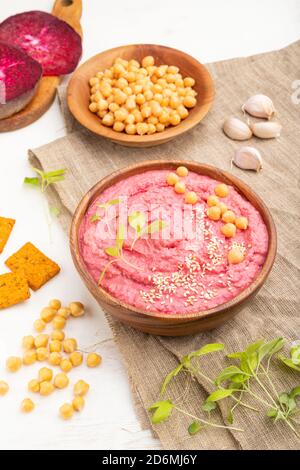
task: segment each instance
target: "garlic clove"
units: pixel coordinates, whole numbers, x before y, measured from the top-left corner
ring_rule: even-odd
[[[246,140],[251,138],[252,136],[252,132],[248,125],[246,123],[239,119],[234,117],[228,117],[230,118],[226,119],[223,125],[223,130],[226,135],[230,138],[234,140]]]
[[[262,168],[262,158],[260,153],[255,147],[244,146],[237,150],[232,160],[233,163],[238,167],[245,170],[253,170],[259,172]]]
[[[276,138],[280,137],[282,127],[280,123],[271,121],[266,121],[262,122],[257,122],[251,125],[251,127],[252,131],[255,136],[263,139]]]
[[[253,116],[261,118],[265,118],[270,119],[274,115],[276,111],[272,101],[268,96],[262,94],[258,94],[252,96],[246,101],[242,107],[242,110]]]

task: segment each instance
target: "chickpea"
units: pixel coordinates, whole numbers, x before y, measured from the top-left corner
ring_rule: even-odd
[[[99,108],[98,104],[100,100],[103,100],[103,97],[101,92],[99,91],[97,91],[93,96],[92,94],[93,102],[94,102],[97,104],[98,110]]]
[[[170,120],[170,116],[168,112],[164,110],[163,110],[160,116],[159,117],[159,122],[163,124],[165,124],[169,122]]]
[[[229,210],[228,210],[222,214],[222,220],[226,223],[234,223],[235,221],[235,215],[233,211]]]
[[[218,185],[217,185],[214,190],[216,195],[219,197],[223,198],[228,196],[229,192],[229,189],[227,185],[223,183],[222,183]]]
[[[152,100],[154,95],[152,91],[150,90],[146,90],[144,93],[145,100],[148,101]]]
[[[119,108],[114,114],[114,118],[115,116],[116,121],[125,121],[128,115],[129,114],[127,109],[125,108]]]
[[[78,351],[73,351],[69,356],[69,358],[73,366],[76,367],[82,364],[83,360],[83,355],[82,353]]]
[[[113,72],[114,76],[120,76],[126,73],[126,69],[125,68],[122,64],[118,63],[113,66]]]
[[[129,96],[126,101],[125,106],[128,111],[130,111],[136,108],[136,103],[135,99],[136,100],[134,96]]]
[[[22,347],[26,350],[28,350],[34,348],[34,337],[30,335],[28,336],[24,336],[22,340]]]
[[[174,126],[178,125],[181,121],[181,118],[179,114],[178,113],[174,113],[174,114],[170,116],[170,123]]]
[[[100,72],[97,72],[96,77],[100,79],[103,78],[104,74],[101,70]]]
[[[113,125],[113,130],[115,130],[117,132],[121,132],[125,129],[125,125],[124,123],[119,121],[115,121]]]
[[[66,319],[71,315],[71,312],[69,308],[68,308],[62,307],[64,308],[59,308],[57,312],[57,315],[61,316]]]
[[[49,307],[55,309],[55,310],[59,310],[61,307],[61,301],[57,299],[54,299],[50,300],[50,301],[48,305]]]
[[[151,101],[151,106],[152,114],[157,117],[159,117],[160,116],[162,112],[162,108],[159,103],[158,103],[155,101]]]
[[[149,116],[148,120],[146,121],[149,123],[154,124],[152,125],[157,125],[158,123],[159,122],[157,117],[153,116]]]
[[[41,335],[37,335],[34,340],[34,345],[36,348],[45,347],[47,346],[49,339],[49,335],[45,334],[39,334]]]
[[[221,227],[221,231],[224,236],[228,238],[233,237],[236,235],[236,227],[234,224],[230,223],[226,223]]]
[[[150,106],[144,106],[141,111],[142,116],[143,118],[147,118],[151,116],[152,111]]]
[[[175,184],[174,188],[176,193],[181,194],[185,193],[186,187],[184,182],[180,181],[179,181]]]
[[[167,175],[167,179],[166,180],[168,185],[174,186],[179,180],[179,178],[177,174],[173,172],[172,172]]]
[[[248,221],[247,217],[238,217],[240,218],[236,218],[235,223],[236,227],[241,230],[246,230],[248,226]]]
[[[217,206],[219,203],[219,198],[217,196],[213,195],[209,195],[207,199],[207,202],[208,206]]]
[[[169,104],[171,108],[176,109],[178,108],[181,103],[180,99],[174,94],[172,95],[171,96],[169,100]]]
[[[126,73],[125,78],[127,79],[128,83],[131,83],[135,81],[136,79],[136,73],[134,71],[130,71]]]
[[[46,367],[44,367],[40,369],[38,375],[39,382],[51,381],[53,376],[53,371],[50,369]]]
[[[89,81],[90,86],[93,86],[99,83],[99,78],[95,77],[92,77]]]
[[[141,64],[142,62],[142,67],[147,68],[145,67],[153,66],[155,62],[153,56],[147,56],[143,58]]]
[[[101,110],[103,111],[98,111],[97,114],[101,119],[107,114],[107,110]]]
[[[36,321],[35,319],[33,326],[35,330],[35,331],[40,333],[41,332],[45,329],[46,325],[46,323],[41,319],[37,319]]]
[[[136,97],[136,103],[140,105],[144,104],[146,100],[143,94],[139,93],[138,93]]]
[[[156,128],[154,124],[148,123],[148,131],[147,133],[148,135],[153,134],[156,132]]]
[[[120,90],[123,90],[127,85],[128,87],[128,82],[125,77],[121,77],[117,80],[116,85]]]
[[[168,65],[163,65],[159,66],[156,70],[156,74],[155,74],[156,76],[161,78],[162,77],[166,74],[168,67]]]
[[[61,354],[58,352],[51,352],[49,355],[48,361],[50,365],[55,366],[59,366],[61,362],[62,358]]]
[[[137,133],[136,125],[134,124],[127,124],[125,128],[125,132],[129,135],[133,135]]]
[[[236,248],[232,248],[228,253],[228,262],[231,264],[237,264],[243,261],[244,259],[244,255],[242,251],[240,249]]]
[[[196,100],[197,99],[192,96],[185,96],[183,100],[183,103],[186,108],[191,108],[195,106],[197,102]]]
[[[100,365],[102,361],[102,357],[99,355],[95,353],[89,353],[87,357],[87,366],[92,368],[96,367]]]
[[[63,341],[63,348],[65,352],[70,354],[70,353],[74,352],[77,348],[77,343],[76,339],[72,338],[68,338]]]
[[[162,107],[167,107],[169,104],[169,99],[168,97],[164,97],[163,95],[163,98],[160,104],[161,104]]]
[[[188,204],[196,204],[198,200],[198,198],[197,194],[193,191],[186,193],[185,198],[185,202]]]
[[[44,308],[43,308],[40,314],[40,318],[46,323],[48,323],[52,321],[57,312],[56,309],[50,308],[51,307],[46,307]]]
[[[51,394],[54,390],[54,385],[49,381],[44,381],[40,383],[40,389],[39,391],[40,395],[45,396],[47,396]]]
[[[63,331],[58,329],[54,330],[53,331],[51,334],[51,338],[52,340],[63,341],[65,337],[65,335]]]
[[[218,207],[220,207],[221,212],[222,216],[226,211],[227,213],[228,209],[226,205],[227,204],[222,203],[224,202],[219,202],[221,203],[218,203]]]
[[[55,340],[51,340],[49,344],[49,349],[51,353],[54,352],[61,352],[62,348],[62,344],[61,341]]]
[[[62,389],[67,387],[69,383],[69,379],[66,374],[62,373],[58,373],[54,378],[54,386],[57,388]]]
[[[176,170],[177,175],[181,177],[185,177],[188,176],[189,171],[188,170],[185,166],[179,166]]]
[[[132,111],[132,115],[133,114],[135,118],[135,122],[138,123],[139,123],[143,122],[143,118],[141,112],[136,109]]]
[[[156,130],[157,132],[161,132],[164,131],[165,127],[165,125],[161,123],[158,122],[156,125]]]
[[[125,102],[127,99],[127,98],[133,94],[133,92],[130,86],[128,86],[124,88],[123,91],[126,96]]]
[[[183,88],[184,86],[184,82],[182,78],[176,78],[174,84],[175,82],[175,86],[178,88]]]
[[[26,365],[30,365],[36,362],[37,358],[36,349],[26,350],[23,356],[23,364]]]
[[[113,74],[112,70],[106,69],[104,72],[104,77],[111,78],[113,78]]]
[[[28,386],[28,390],[34,393],[38,393],[40,390],[40,384],[38,380],[37,379],[33,379],[29,381]]]
[[[154,66],[147,66],[146,68],[149,75],[150,76],[152,76],[155,72],[157,67],[153,65]]]
[[[61,364],[60,362],[60,367],[62,371],[67,373],[68,372],[72,369],[73,366],[71,361],[68,359],[62,359]]]
[[[21,368],[22,364],[22,359],[18,357],[12,356],[8,358],[6,362],[6,367],[9,372],[16,372]]]
[[[74,411],[73,406],[67,403],[64,403],[59,409],[60,416],[65,420],[71,419],[74,413]]]
[[[66,319],[63,317],[59,315],[56,315],[53,320],[52,323],[53,329],[62,329],[64,328],[66,323]]]
[[[123,91],[120,90],[119,92],[115,94],[115,103],[119,105],[121,105],[125,103],[127,99],[127,93],[126,95],[125,91],[127,87],[125,87]],[[131,92],[131,89],[130,90]]]
[[[33,401],[29,398],[25,398],[21,403],[21,410],[22,412],[27,413],[32,412],[35,407],[35,405]]]
[[[48,349],[45,347],[41,347],[36,349],[37,359],[39,361],[44,361],[48,359],[49,355]]]
[[[109,104],[109,108],[108,109],[112,112],[114,113],[116,111],[121,107],[117,104],[118,103],[112,102],[113,103]]]
[[[195,81],[194,79],[190,77],[186,77],[185,79],[184,77],[184,86],[187,87],[193,87],[195,85]]]
[[[148,124],[144,123],[140,122],[142,123],[137,123],[136,128],[138,136],[139,135],[143,135],[147,133],[148,131]]]
[[[87,383],[83,380],[80,380],[75,383],[73,391],[75,396],[84,396],[88,393],[89,389],[89,384]]]
[[[177,111],[179,115],[182,118],[180,119],[185,119],[188,115],[189,114],[187,109],[182,105],[182,104],[178,106]]]
[[[220,220],[221,215],[221,211],[220,207],[216,206],[212,206],[208,208],[207,214],[209,218],[210,219],[216,221]]]
[[[1,380],[0,383],[0,396],[5,396],[9,389],[9,386],[5,381]]]
[[[80,412],[83,408],[85,404],[85,402],[84,398],[80,396],[77,396],[73,399],[72,404],[72,405],[75,411]]]

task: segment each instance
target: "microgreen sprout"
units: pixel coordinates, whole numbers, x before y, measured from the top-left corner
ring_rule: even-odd
[[[295,341],[292,345],[291,349],[290,350],[290,357],[286,357],[282,355],[277,356],[281,362],[290,368],[299,372],[300,372],[300,341]]]
[[[50,185],[58,182],[64,180],[66,170],[64,169],[60,169],[48,172],[45,172],[41,170],[34,167],[32,167],[38,176],[34,177],[25,177],[24,179],[24,183],[30,185],[41,188],[41,192],[45,192]]]
[[[128,216],[128,222],[131,227],[135,230],[135,235],[131,247],[132,251],[137,240],[146,234],[153,234],[162,230],[166,227],[166,223],[163,220],[157,219],[147,225],[146,224],[146,216],[143,212],[137,211],[132,213],[132,214]]]

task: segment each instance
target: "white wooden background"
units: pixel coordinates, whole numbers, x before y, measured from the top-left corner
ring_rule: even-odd
[[[50,239],[46,222],[44,200],[39,193],[22,185],[23,177],[32,173],[27,162],[27,149],[37,147],[64,135],[64,125],[57,101],[39,121],[24,129],[0,135],[0,215],[15,218],[17,222],[5,250],[0,259],[0,272],[5,272],[4,259],[27,241],[31,241],[60,264],[62,268],[61,274],[33,295],[30,301],[0,313],[0,379],[8,380],[11,389],[7,397],[0,397],[0,449],[132,449],[159,448],[159,442],[151,437],[151,432],[141,430],[133,409],[128,381],[122,360],[111,338],[111,333],[95,302],[82,283],[71,261],[67,238],[55,220],[52,225]],[[169,45],[187,52],[204,62],[257,53],[283,47],[299,38],[300,24],[300,0],[212,0],[208,1],[194,0],[116,0],[112,1],[84,0],[82,23],[84,34],[84,50],[83,61],[103,50],[123,44],[146,42]],[[5,360],[8,355],[21,353],[20,340],[24,334],[32,333],[31,325],[42,307],[53,297],[60,298],[66,303],[72,300],[82,300],[87,306],[88,312],[85,318],[71,319],[67,329],[69,335],[77,337],[81,345],[88,348],[98,341],[97,351],[103,355],[103,365],[97,369],[78,368],[70,373],[72,383],[78,378],[84,378],[92,385],[84,411],[69,422],[64,422],[58,418],[58,407],[71,398],[71,389],[58,392],[49,397],[39,399],[35,411],[29,415],[20,414],[19,407],[21,401],[27,394],[26,383],[36,375],[39,365],[24,368],[15,375],[5,373]],[[11,15],[24,10],[36,9],[51,10],[52,0],[1,0],[0,21]]]

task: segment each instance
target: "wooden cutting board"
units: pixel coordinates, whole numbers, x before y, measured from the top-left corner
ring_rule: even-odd
[[[33,99],[24,109],[10,117],[0,120],[0,132],[4,132],[11,131],[25,127],[35,121],[47,111],[55,98],[57,87],[60,83],[61,77],[52,76],[48,76],[41,79],[39,87],[35,96]],[[82,12],[82,0],[56,0],[53,7],[52,14],[65,21],[68,23],[82,36],[82,31],[80,23]]]

